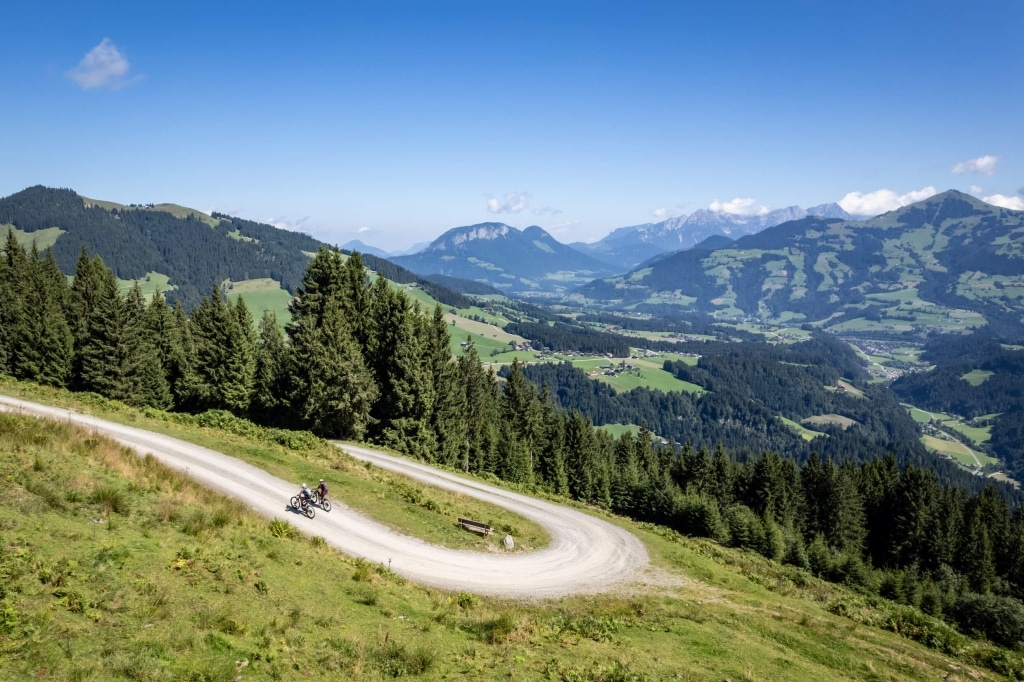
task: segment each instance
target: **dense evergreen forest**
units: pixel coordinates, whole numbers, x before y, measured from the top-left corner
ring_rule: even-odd
[[[536,347],[546,347],[556,351],[572,350],[592,354],[609,354],[616,357],[628,357],[630,353],[629,341],[621,336],[588,330],[581,327],[556,321],[552,324],[528,322],[513,322],[504,327],[507,332],[525,337],[533,342]]]
[[[547,387],[535,388],[517,362],[500,384],[481,364],[471,343],[462,357],[453,360],[440,307],[424,312],[382,276],[370,281],[361,258],[321,248],[311,260],[290,307],[292,319],[283,335],[270,313],[255,325],[242,298],[231,304],[215,286],[188,316],[179,301],[170,307],[159,293],[146,302],[137,287],[121,297],[112,271],[99,259],[81,250],[70,285],[52,253],[24,252],[9,233],[0,256],[0,372],[25,380],[97,393],[137,406],[194,412],[216,410],[270,426],[310,430],[325,437],[369,440],[423,460],[509,481],[530,490],[567,496],[638,519],[745,548],[951,619],[967,632],[981,632],[997,643],[1016,647],[1024,637],[1024,517],[990,486],[974,493],[940,480],[934,470],[888,455],[876,458],[870,440],[861,441],[859,456],[822,459],[813,451],[801,465],[763,440],[761,451],[737,463],[723,447],[656,448],[649,429],[614,440],[577,409],[561,409]],[[692,422],[737,423],[749,415],[693,411]],[[755,405],[766,389],[756,384],[747,403]]]
[[[992,454],[1001,459],[1016,479],[1024,478],[1024,351],[1005,347],[995,340],[966,337],[948,337],[936,336],[925,345],[921,359],[936,364],[932,371],[908,374],[892,383],[892,389],[901,399],[923,409],[957,415],[967,420],[986,418],[991,421],[991,438],[986,445]],[[984,377],[975,385],[963,377],[974,371],[981,371]]]

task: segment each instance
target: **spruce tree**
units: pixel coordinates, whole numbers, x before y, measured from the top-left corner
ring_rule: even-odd
[[[194,380],[193,388],[198,407],[202,409],[225,409],[243,415],[248,407],[254,369],[250,349],[251,331],[242,329],[235,308],[225,300],[219,284],[215,286],[209,297],[204,297],[189,319],[189,327],[196,352],[193,373]]]
[[[495,457],[495,447],[498,441],[497,426],[497,384],[492,370],[485,370],[482,366],[471,337],[467,337],[467,344],[462,355],[457,359],[458,380],[465,397],[467,430],[467,447],[462,465],[463,470],[478,473],[495,470],[492,464]]]
[[[314,432],[325,437],[361,440],[364,436],[370,421],[370,409],[377,397],[377,388],[372,376],[363,363],[362,356],[338,306],[327,306],[320,327],[307,334],[299,334],[301,340],[296,350],[296,358],[302,361],[307,369],[308,390],[302,408],[302,415]],[[311,320],[303,320],[300,324],[310,324]]]
[[[289,351],[282,333],[277,323],[276,316],[272,311],[265,311],[261,319],[259,326],[253,389],[249,413],[258,421],[267,424],[283,424],[288,409],[286,375],[288,371]]]
[[[153,295],[146,309],[143,322],[147,339],[154,350],[169,390],[173,404],[179,406],[183,403],[180,398],[184,391],[184,385],[187,373],[187,364],[182,336],[182,326],[176,319],[174,310],[168,305],[162,293],[158,290]]]
[[[24,259],[24,251],[17,247],[21,255],[8,260],[12,275],[20,271],[22,275],[22,294],[15,296],[15,323],[10,330],[11,338],[10,366],[12,374],[16,377],[54,386],[65,386],[70,374],[73,349],[73,338],[67,322],[65,304],[68,298],[66,278],[55,275],[56,262],[50,257],[41,260],[34,244],[30,256]]]
[[[381,393],[371,412],[375,422],[373,430],[374,437],[379,443],[416,457],[427,458],[435,445],[429,419],[435,398],[428,374],[421,361],[422,348],[418,310],[411,308],[404,293],[394,291],[383,276],[379,275],[373,286],[372,331],[369,363]]]
[[[436,445],[436,451],[426,453],[428,459],[449,466],[457,466],[463,462],[468,446],[467,434],[465,393],[460,385],[458,367],[452,357],[449,333],[440,306],[436,305],[431,318],[423,318],[423,360],[434,397],[428,419],[433,432],[432,437]]]

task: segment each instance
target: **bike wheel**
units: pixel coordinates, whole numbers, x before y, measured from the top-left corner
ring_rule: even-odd
[[[331,503],[326,499],[322,499],[320,503],[321,508],[326,512],[330,512],[331,510]]]
[[[300,510],[301,508],[300,503],[298,497],[292,497],[290,500],[290,505],[292,509]]]
[[[311,502],[315,504],[320,502],[319,501],[319,494],[314,490],[312,493],[311,498]]]
[[[312,505],[307,505],[305,509],[303,510],[305,514],[309,519],[313,519],[315,515],[315,511]]]

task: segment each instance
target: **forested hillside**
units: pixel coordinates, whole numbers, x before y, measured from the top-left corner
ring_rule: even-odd
[[[189,311],[220,281],[266,278],[278,281],[283,289],[294,294],[310,259],[310,255],[325,244],[307,235],[215,212],[208,218],[196,212],[169,212],[161,207],[123,206],[84,199],[71,190],[35,186],[0,200],[0,231],[5,237],[8,225],[29,234],[56,226],[64,231],[50,249],[61,272],[73,274],[82,249],[99,256],[120,280],[137,280],[154,271],[169,277],[168,300],[181,302]],[[468,308],[468,300],[441,285],[426,280],[386,260],[367,255],[366,262],[372,269],[382,271],[389,279],[403,283],[417,282],[444,304]]]
[[[937,336],[925,346],[922,359],[936,364],[931,371],[913,373],[903,376],[892,384],[892,391],[903,400],[923,409],[958,415],[966,420],[981,420],[991,425],[991,437],[987,444],[992,454],[1002,460],[1011,474],[1018,480],[1024,476],[1024,350],[1007,348],[995,341],[970,337],[964,338]]]
[[[70,285],[51,254],[26,253],[9,234],[0,263],[0,372],[23,380],[93,392],[137,406],[208,413],[211,421],[231,421],[230,413],[273,427],[310,430],[325,437],[366,439],[429,462],[503,479],[527,489],[568,496],[615,512],[752,550],[949,619],[1009,647],[1024,641],[1019,599],[1024,595],[1024,520],[991,485],[975,493],[915,462],[912,450],[879,458],[875,453],[897,444],[899,421],[887,412],[863,429],[833,430],[819,445],[845,444],[832,459],[797,457],[764,407],[782,375],[762,361],[763,375],[740,400],[724,394],[651,411],[722,427],[726,442],[731,428],[746,429],[747,456],[739,464],[724,447],[657,448],[647,427],[616,441],[577,410],[560,409],[548,389],[537,390],[516,362],[501,385],[482,366],[471,344],[457,361],[450,357],[448,331],[439,307],[426,313],[380,276],[371,282],[360,259],[322,248],[315,254],[297,290],[285,336],[269,313],[255,331],[243,298],[230,304],[216,288],[188,316],[180,303],[170,308],[159,294],[145,302],[137,286],[122,297],[110,268],[82,252]],[[778,351],[790,360],[834,357],[841,366],[845,354],[818,339],[791,351],[764,350],[761,360]],[[838,399],[829,407],[854,410],[853,403]],[[717,370],[697,365],[713,379]]]

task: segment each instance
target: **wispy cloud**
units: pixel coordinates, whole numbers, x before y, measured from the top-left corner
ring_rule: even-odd
[[[972,195],[979,196],[984,193],[984,188],[977,185],[970,185],[968,188],[968,192]]]
[[[656,218],[663,220],[673,216],[674,212],[669,209],[665,208],[659,208],[650,211],[650,215]]]
[[[563,213],[563,210],[557,209],[550,207],[546,206],[542,207],[531,209],[531,212],[535,215],[541,216],[546,215],[558,215]]]
[[[66,72],[66,76],[84,89],[104,88],[112,90],[116,90],[135,83],[142,79],[141,75],[129,75],[131,67],[130,63],[113,42],[105,37],[100,43],[86,54],[78,65]]]
[[[838,202],[841,208],[853,215],[868,215],[872,216],[894,210],[906,205],[925,199],[937,193],[935,187],[929,186],[919,190],[900,195],[890,189],[882,189],[867,193],[855,192],[848,193]]]
[[[957,163],[950,171],[954,174],[975,174],[994,175],[998,161],[998,157],[990,155],[985,155],[972,159]]]
[[[549,234],[555,235],[558,234],[565,234],[577,226],[581,225],[581,221],[568,221],[556,225],[548,229]]]
[[[1024,211],[1024,199],[1020,196],[1008,196],[1000,194],[995,194],[987,197],[982,197],[982,200],[992,205],[1004,208],[1015,210]]]
[[[513,192],[504,194],[504,201],[501,201],[497,198],[492,197],[487,199],[487,210],[492,213],[496,214],[519,213],[528,208],[532,197],[529,193],[522,192],[518,193]]]
[[[769,212],[768,207],[762,205],[758,206],[754,198],[743,198],[737,197],[727,202],[713,201],[709,206],[709,210],[713,212],[744,216],[763,215]]]
[[[266,219],[260,221],[278,228],[291,231],[306,231],[306,224],[309,220],[308,216],[296,219],[292,219],[285,216]]]
[[[357,233],[360,234],[364,234],[371,231],[371,228],[367,226],[362,226],[357,229]]]

